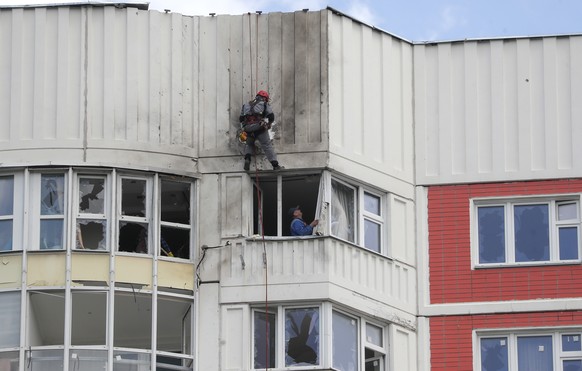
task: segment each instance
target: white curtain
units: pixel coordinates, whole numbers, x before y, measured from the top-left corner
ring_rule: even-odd
[[[355,191],[350,187],[332,179],[331,184],[332,191],[331,194],[331,234],[338,237],[354,243],[354,208],[355,204],[354,195]]]

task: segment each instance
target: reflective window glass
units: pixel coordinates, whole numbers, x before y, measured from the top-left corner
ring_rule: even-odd
[[[548,204],[541,204],[537,205],[518,205],[514,206],[515,256],[516,262],[548,261],[550,257],[549,252],[549,231],[548,208]]]
[[[479,263],[501,263],[506,261],[505,254],[505,219],[503,206],[487,206],[478,208],[478,230],[479,252]]]
[[[561,260],[573,260],[578,259],[578,237],[579,233],[578,231],[578,227],[558,227],[559,235],[559,255]]]
[[[333,311],[332,320],[332,336],[333,368],[339,370],[343,371],[358,370],[358,323],[356,319],[335,311]]]
[[[501,337],[499,338],[485,338],[480,340],[481,371],[508,371],[508,341],[506,337]]]
[[[255,369],[271,368],[275,368],[276,362],[276,316],[273,312],[268,314],[264,312],[256,311],[254,313],[254,352],[253,356]]]
[[[529,336],[527,337],[517,337],[517,346],[518,368],[520,370],[544,370],[553,371],[553,347],[552,336]]]

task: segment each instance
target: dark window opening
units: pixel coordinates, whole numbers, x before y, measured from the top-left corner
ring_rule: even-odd
[[[118,250],[127,252],[148,253],[148,234],[147,225],[138,223],[120,222],[119,237],[119,245]]]
[[[310,223],[315,218],[320,182],[321,174],[313,174],[309,175],[297,175],[281,176],[281,210],[279,215],[278,210],[279,206],[278,201],[278,177],[264,177],[260,178],[253,189],[253,233],[268,236],[278,236],[278,226],[281,225],[281,236],[290,236],[290,224],[292,219],[287,212],[291,207],[300,206],[303,213],[303,219],[306,223]],[[262,214],[258,211],[262,210]]]

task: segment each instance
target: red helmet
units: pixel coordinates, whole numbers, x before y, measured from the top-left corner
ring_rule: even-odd
[[[264,91],[265,90],[261,90],[255,95],[263,97],[267,100],[269,100],[269,96],[268,92]]]

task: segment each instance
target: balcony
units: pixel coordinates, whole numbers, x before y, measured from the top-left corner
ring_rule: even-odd
[[[333,237],[326,237],[249,239],[236,242],[221,251],[221,262],[220,279],[222,303],[263,302],[268,297],[269,302],[299,301],[297,300],[333,301],[389,317],[390,313],[412,320],[416,309],[416,273],[414,267],[407,265]]]

